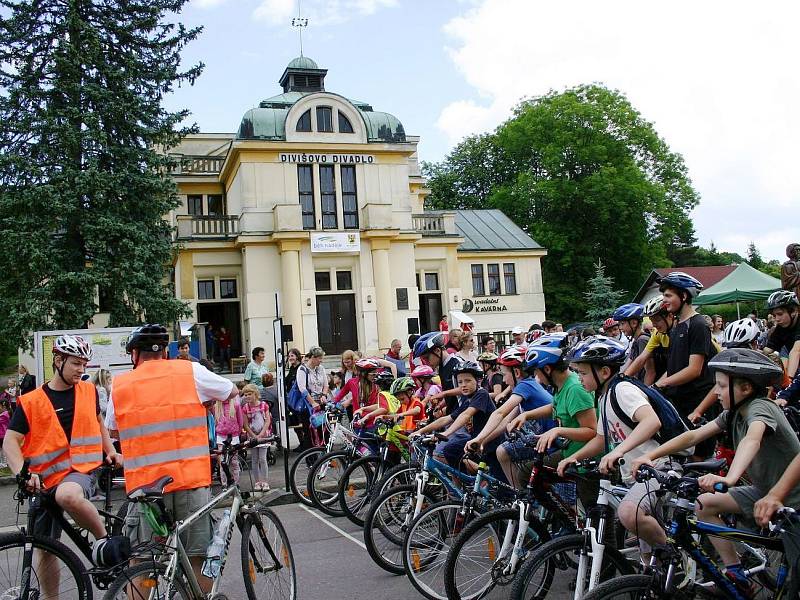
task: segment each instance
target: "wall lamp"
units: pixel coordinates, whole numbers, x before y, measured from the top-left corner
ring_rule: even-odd
[[[371,295],[367,295],[367,303],[372,303],[372,297]]]
[[[459,300],[457,295],[454,295],[453,299],[454,303],[457,303]]]
[[[306,299],[306,303],[307,307],[311,307],[312,304],[311,299],[310,297]]]

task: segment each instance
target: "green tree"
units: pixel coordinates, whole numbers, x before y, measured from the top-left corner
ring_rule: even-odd
[[[748,246],[747,253],[747,263],[752,267],[759,270],[763,269],[766,263],[762,259],[760,252],[757,248],[754,242],[751,241]]]
[[[581,319],[588,307],[583,293],[599,258],[625,289],[637,289],[652,268],[672,264],[670,258],[696,243],[689,213],[698,201],[681,156],[675,153],[621,93],[596,85],[586,85],[525,101],[516,108],[513,116],[492,134],[464,140],[442,163],[424,166],[433,192],[428,205],[439,208],[499,208],[549,251],[543,262],[543,280],[548,312],[562,320]],[[480,147],[490,149],[489,158],[479,151]]]
[[[28,348],[30,331],[39,329],[83,327],[98,310],[98,289],[107,299],[111,325],[131,325],[144,320],[170,322],[187,313],[186,306],[174,298],[166,272],[174,256],[169,224],[162,217],[178,205],[176,189],[168,174],[172,164],[164,152],[192,129],[179,127],[189,111],[169,112],[162,107],[162,98],[178,84],[192,84],[203,68],[200,64],[181,69],[180,52],[201,31],[170,22],[188,0],[127,0],[123,2],[98,2],[94,0],[0,0],[0,87],[5,91],[0,97],[0,228],[7,251],[0,256],[0,269],[7,277],[0,299],[0,336]]]
[[[610,317],[616,308],[622,304],[622,299],[625,294],[625,290],[614,290],[614,278],[605,275],[605,267],[599,259],[595,266],[595,275],[587,283],[587,290],[584,294],[587,306],[586,318],[600,326],[604,320]]]

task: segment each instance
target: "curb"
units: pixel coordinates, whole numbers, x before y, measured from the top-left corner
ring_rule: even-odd
[[[2,486],[16,484],[16,480],[14,476],[8,475],[10,476],[4,476],[0,477],[0,486]]]

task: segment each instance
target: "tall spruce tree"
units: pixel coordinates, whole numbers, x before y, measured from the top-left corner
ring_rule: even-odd
[[[182,83],[192,84],[204,68],[202,63],[181,69],[180,53],[200,32],[200,28],[188,29],[173,20],[187,0],[0,0],[0,148],[0,235],[6,251],[0,254],[0,269],[6,281],[0,297],[0,336],[22,347],[29,347],[29,333],[39,329],[84,327],[98,310],[98,291],[103,295],[112,327],[148,321],[172,322],[188,312],[184,304],[175,299],[166,278],[173,256],[170,227],[163,217],[178,205],[175,185],[168,176],[172,163],[164,151],[193,129],[179,126],[189,111],[168,112],[162,105],[163,96]]]
[[[587,283],[587,290],[584,294],[588,309],[585,317],[600,326],[604,320],[610,317],[614,311],[622,303],[621,301],[626,291],[614,289],[614,281],[612,277],[606,276],[605,271],[605,267],[600,259],[595,265],[595,273],[594,277],[590,278]]]

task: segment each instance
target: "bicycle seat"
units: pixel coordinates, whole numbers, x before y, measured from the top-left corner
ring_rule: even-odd
[[[719,471],[725,467],[728,462],[724,459],[716,459],[700,462],[690,463],[686,463],[682,466],[684,471],[689,471],[705,473],[711,473]]]
[[[157,497],[162,495],[165,487],[174,481],[173,477],[166,475],[151,483],[136,488],[128,494],[128,499],[137,499],[145,497]]]

